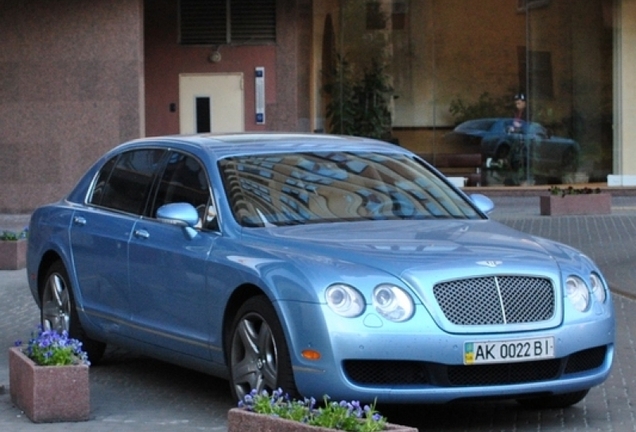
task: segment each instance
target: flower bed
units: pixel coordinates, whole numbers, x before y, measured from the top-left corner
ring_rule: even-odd
[[[15,270],[24,268],[26,266],[27,236],[27,231],[26,229],[20,232],[4,231],[0,232],[0,270]]]
[[[0,270],[16,270],[24,268],[26,266],[26,262],[27,240],[22,239],[15,241],[8,241],[0,240]]]
[[[271,415],[257,413],[240,408],[234,408],[229,410],[228,415],[228,432],[329,432],[333,432],[337,429],[308,425],[308,424],[296,421],[284,419]],[[400,432],[417,432],[417,428],[386,423],[381,431]]]
[[[379,432],[383,431],[406,432],[418,432],[415,428],[391,424],[375,410],[375,404],[362,406],[358,401],[352,401],[330,402],[328,396],[324,396],[322,406],[316,406],[316,400],[312,398],[301,400],[291,399],[281,388],[272,392],[271,396],[265,391],[259,393],[254,389],[239,402],[239,408],[231,409],[228,414],[228,432],[331,432],[336,431],[359,432]]]
[[[9,367],[10,393],[12,402],[26,414],[29,419],[36,423],[53,422],[72,422],[88,420],[90,410],[89,363],[79,341],[69,338],[67,334],[40,330],[23,349],[21,342],[17,342],[15,347],[9,349]]]
[[[85,364],[65,366],[38,366],[22,352],[19,347],[11,347],[9,353],[10,387],[11,400],[18,407],[35,423],[81,421],[88,420],[90,411],[89,366]]]
[[[603,193],[598,189],[593,190],[588,188],[576,189],[571,187],[564,189],[554,187],[550,189],[550,195],[540,197],[540,214],[556,216],[563,215],[580,215],[607,214],[611,214],[611,194],[607,193]]]

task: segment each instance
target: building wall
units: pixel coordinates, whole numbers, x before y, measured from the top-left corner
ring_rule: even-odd
[[[79,176],[101,153],[123,141],[143,135],[143,96],[142,0],[0,0],[0,212],[27,212],[42,204],[62,198],[76,182]]]
[[[204,46],[183,46],[178,43],[178,0],[153,0],[145,3],[145,38],[146,132],[148,136],[179,133],[179,73],[231,73],[240,72],[244,75],[245,109],[245,130],[250,131],[284,130],[293,131],[308,131],[309,105],[306,97],[299,97],[308,87],[308,66],[303,53],[308,36],[300,36],[311,27],[304,24],[308,0],[280,0],[277,5],[277,43],[268,45]],[[255,123],[255,90],[254,71],[256,67],[265,67],[266,122],[264,126]],[[216,63],[209,60],[210,55],[218,50],[222,59]],[[173,111],[169,110],[172,103],[177,108]]]
[[[615,85],[615,92],[617,101],[615,105],[616,114],[615,129],[614,174],[619,176],[619,182],[623,183],[622,176],[632,176],[629,182],[633,184],[636,176],[636,113],[636,0],[621,0],[617,16],[618,22],[616,48],[618,58],[616,62]]]
[[[40,205],[63,197],[89,165],[101,154],[121,142],[141,136],[178,132],[178,114],[170,111],[170,104],[178,101],[178,74],[182,72],[221,71],[243,71],[246,78],[246,129],[306,131],[322,126],[319,85],[321,52],[317,48],[325,11],[315,9],[315,0],[279,0],[277,13],[278,27],[277,44],[266,46],[220,47],[222,62],[214,64],[207,60],[212,51],[211,47],[179,47],[176,43],[176,0],[0,0],[0,212],[28,212]],[[636,175],[636,101],[636,0],[616,0],[614,84],[615,115],[614,120],[614,175]],[[265,66],[267,70],[266,106],[267,122],[265,126],[255,125],[253,118],[254,92],[252,74],[255,66]],[[444,131],[432,129],[422,141],[436,141]],[[604,11],[603,18],[611,25],[613,11]],[[414,133],[407,128],[403,132],[405,143]],[[327,2],[337,6],[337,0]]]

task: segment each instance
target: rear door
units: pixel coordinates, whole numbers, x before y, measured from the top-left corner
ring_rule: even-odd
[[[130,302],[128,290],[128,243],[134,226],[144,211],[153,180],[165,154],[165,150],[155,149],[143,149],[128,152],[117,156],[108,161],[98,173],[93,191],[87,200],[87,206],[74,212],[70,234],[71,247],[76,275],[79,282],[78,296],[89,318],[103,330],[122,332],[122,323],[130,318]]]

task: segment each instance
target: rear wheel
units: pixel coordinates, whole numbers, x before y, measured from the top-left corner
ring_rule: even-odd
[[[68,332],[69,336],[82,342],[82,348],[87,353],[89,360],[93,363],[98,362],[104,353],[105,348],[105,344],[89,338],[82,327],[79,320],[67,271],[62,263],[57,260],[49,269],[46,275],[45,284],[42,290],[41,299],[41,321],[43,329],[56,331],[60,333],[64,331]]]
[[[523,399],[516,400],[519,404],[525,407],[536,409],[557,409],[566,408],[583,400],[589,392],[589,388],[581,391],[542,397]]]
[[[254,389],[261,393],[264,389],[270,394],[278,388],[282,388],[284,392],[293,397],[297,396],[288,349],[283,331],[274,308],[266,297],[260,296],[248,299],[239,309],[232,325],[227,350],[232,395],[237,400],[241,400]]]

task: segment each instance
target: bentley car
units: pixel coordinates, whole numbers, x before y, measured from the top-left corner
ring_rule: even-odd
[[[442,403],[458,399],[487,398],[513,399],[533,407],[562,407],[574,404],[609,376],[614,353],[615,325],[611,294],[600,270],[587,256],[569,246],[519,232],[488,218],[494,202],[482,194],[467,195],[424,161],[402,147],[370,139],[319,134],[245,133],[144,138],[119,145],[100,158],[62,200],[38,208],[32,215],[29,232],[27,273],[33,296],[40,308],[43,328],[64,331],[81,340],[93,364],[100,360],[107,343],[227,379],[236,400],[253,391],[282,389],[291,395],[388,403]]]

